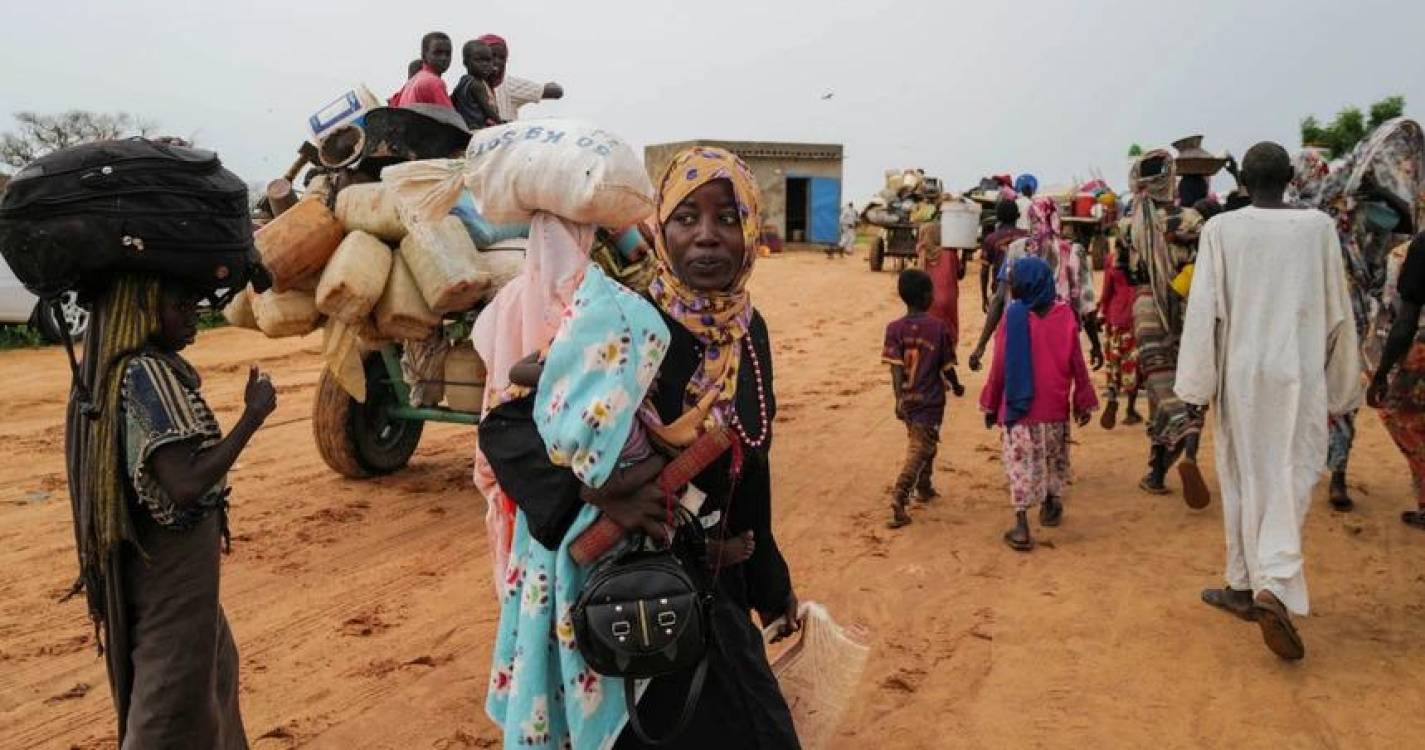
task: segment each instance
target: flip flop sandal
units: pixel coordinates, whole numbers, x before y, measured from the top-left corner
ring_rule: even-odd
[[[1110,400],[1106,406],[1100,420],[1100,426],[1106,430],[1113,430],[1117,424],[1117,416],[1119,404],[1116,400]]]
[[[1211,494],[1196,462],[1184,460],[1178,464],[1178,472],[1183,485],[1184,499],[1189,508],[1199,510],[1206,508],[1211,502]]]
[[[1201,599],[1204,603],[1248,622],[1255,621],[1252,602],[1250,596],[1246,597],[1245,601],[1240,605],[1233,603],[1232,598],[1229,593],[1230,589],[1210,589],[1201,591]]]
[[[1274,598],[1263,600],[1260,595],[1254,601],[1253,610],[1254,618],[1260,629],[1265,645],[1280,658],[1287,660],[1298,660],[1303,658],[1305,654],[1304,645],[1284,606]]]
[[[893,514],[892,519],[887,522],[887,528],[892,529],[898,529],[909,525],[913,522],[907,513],[902,512],[896,513],[898,506],[892,504]]]
[[[1159,496],[1170,494],[1171,490],[1165,486],[1161,487],[1155,487],[1149,484],[1146,477],[1140,481],[1138,486],[1140,490],[1149,494]]]
[[[1016,551],[1021,552],[1031,552],[1034,548],[1035,544],[1032,538],[1027,541],[1022,541],[1014,539],[1011,531],[1004,533],[1003,538],[1007,546]]]
[[[1415,528],[1425,530],[1425,510],[1405,511],[1401,515],[1402,522]]]
[[[1046,502],[1041,504],[1039,517],[1040,525],[1044,527],[1058,527],[1061,523],[1064,510],[1062,501],[1057,500],[1052,503]]]

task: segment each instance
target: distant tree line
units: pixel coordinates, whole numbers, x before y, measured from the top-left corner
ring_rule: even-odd
[[[1300,121],[1301,146],[1325,149],[1329,158],[1337,158],[1347,154],[1372,131],[1387,121],[1404,115],[1406,103],[1404,96],[1389,96],[1371,105],[1368,115],[1355,106],[1344,108],[1328,123],[1324,124],[1314,115],[1307,116]],[[1127,154],[1129,158],[1140,157],[1144,149],[1135,142],[1130,147]]]
[[[1325,149],[1331,158],[1341,157],[1348,153],[1375,128],[1389,120],[1404,115],[1405,103],[1404,96],[1391,96],[1377,102],[1369,107],[1369,118],[1357,107],[1348,107],[1340,111],[1331,122],[1324,125],[1314,116],[1306,116],[1300,123],[1302,146],[1315,147]]]
[[[13,115],[17,125],[14,130],[0,134],[0,165],[16,171],[34,160],[52,152],[84,143],[130,137],[135,135],[148,137],[154,134],[158,124],[126,113],[101,113],[79,110],[71,110],[57,114],[40,114],[33,112],[18,112]],[[0,169],[0,187],[9,180]]]

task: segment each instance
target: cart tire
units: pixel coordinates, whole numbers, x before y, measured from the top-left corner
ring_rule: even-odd
[[[62,315],[57,317],[49,304],[41,301],[33,311],[31,319],[32,325],[39,333],[43,341],[50,344],[62,343],[66,329],[76,345],[84,340],[89,325],[90,313],[79,305],[77,292],[72,291],[64,293],[61,299]]]
[[[869,253],[869,260],[870,270],[874,272],[878,272],[882,271],[884,265],[885,243],[884,238],[876,238],[871,247]]]
[[[367,356],[364,362],[367,382],[367,401],[363,404],[351,397],[328,370],[323,370],[317,388],[313,417],[313,429],[318,451],[327,465],[342,476],[357,479],[390,474],[406,466],[419,443],[424,425],[420,421],[392,419],[383,412],[397,399],[378,352]]]

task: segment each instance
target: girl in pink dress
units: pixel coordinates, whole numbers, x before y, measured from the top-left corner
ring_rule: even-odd
[[[1004,534],[1004,540],[1014,550],[1028,552],[1035,546],[1027,523],[1027,510],[1040,502],[1040,525],[1046,527],[1058,526],[1063,516],[1063,492],[1069,476],[1069,420],[1071,409],[1076,423],[1083,427],[1098,404],[1079,342],[1077,319],[1069,305],[1056,297],[1053,272],[1042,259],[1031,256],[1017,259],[1010,274],[1012,301],[1006,312],[1005,323],[996,334],[994,361],[980,400],[988,428],[998,424],[1003,427],[1002,455],[1016,517],[1015,526]]]

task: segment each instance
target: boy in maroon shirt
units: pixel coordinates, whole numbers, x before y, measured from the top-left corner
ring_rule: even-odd
[[[887,325],[882,359],[890,366],[897,418],[906,423],[909,439],[906,460],[894,487],[890,528],[900,528],[912,522],[907,511],[911,490],[915,488],[919,502],[928,502],[939,496],[931,482],[934,459],[937,455],[940,429],[946,402],[947,380],[955,364],[954,346],[945,324],[927,313],[933,299],[934,290],[930,276],[917,269],[909,269],[899,274],[897,291],[907,307],[907,315]]]

